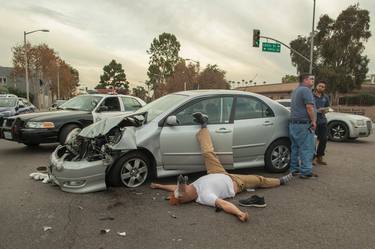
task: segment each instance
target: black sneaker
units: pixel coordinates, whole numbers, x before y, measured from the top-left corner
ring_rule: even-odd
[[[318,175],[314,173],[310,173],[312,174],[302,175],[300,175],[300,178],[303,179],[309,179],[313,177],[318,177]]]
[[[266,207],[266,203],[265,202],[264,197],[260,197],[256,195],[254,195],[249,198],[240,200],[239,199],[239,204],[240,206],[253,207],[257,207],[262,208]]]
[[[208,116],[204,114],[203,114],[200,112],[195,112],[197,113],[193,113],[192,116],[194,117],[193,121],[202,125],[202,126],[206,126],[208,121]]]

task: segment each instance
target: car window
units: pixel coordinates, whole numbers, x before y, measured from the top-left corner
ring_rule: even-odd
[[[287,101],[279,101],[280,104],[286,107],[291,107],[291,102]]]
[[[77,96],[67,101],[61,105],[60,104],[61,109],[70,110],[78,110],[91,111],[95,108],[102,98],[101,96],[85,95],[80,95],[82,96]]]
[[[197,124],[193,120],[192,114],[196,112],[201,112],[208,115],[208,124],[214,124],[229,123],[231,110],[233,101],[233,97],[217,97],[215,98],[210,98],[198,101],[188,106],[176,114],[177,119],[181,125],[192,125]]]
[[[250,119],[262,118],[266,117],[270,117],[274,116],[272,109],[263,102],[258,99],[251,97],[238,97],[236,102],[235,115],[235,120]]]
[[[137,110],[135,113],[142,113],[146,112],[147,114],[147,122],[150,122],[159,115],[163,113],[171,108],[175,106],[177,106],[185,100],[189,96],[178,94],[170,94],[162,97],[153,101],[150,103]]]
[[[101,105],[107,107],[106,111],[110,112],[117,111],[121,111],[121,109],[118,97],[109,97],[105,98]]]
[[[0,107],[14,107],[16,104],[17,99],[16,98],[12,98],[6,97],[4,98],[0,98]]]
[[[19,99],[18,102],[18,107],[23,108],[28,106],[21,100],[23,99]]]
[[[135,111],[142,107],[142,106],[136,99],[129,97],[121,97],[122,99],[123,104],[125,112],[126,111]]]

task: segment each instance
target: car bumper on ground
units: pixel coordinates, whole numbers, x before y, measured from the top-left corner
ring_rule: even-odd
[[[63,191],[74,193],[86,193],[98,191],[106,190],[107,187],[105,181],[106,164],[101,160],[88,162],[87,160],[77,161],[67,161],[62,154],[63,146],[58,146],[56,150],[52,154],[50,158],[50,163],[48,168],[48,172],[53,182],[59,186]]]
[[[0,130],[1,134],[0,137],[4,138],[4,139],[12,141],[16,141],[20,143],[31,144],[49,143],[53,143],[57,142],[58,134],[58,130],[56,129],[27,129],[23,128],[16,131],[13,129],[7,128],[3,128]]]

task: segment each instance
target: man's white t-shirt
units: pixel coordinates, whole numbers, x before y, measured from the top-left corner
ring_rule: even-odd
[[[215,202],[217,198],[223,199],[233,197],[235,196],[235,193],[232,179],[228,175],[220,173],[214,174],[209,174],[199,178],[199,179],[192,183],[196,189],[198,197],[197,196],[196,202],[205,205],[211,206],[215,207]]]

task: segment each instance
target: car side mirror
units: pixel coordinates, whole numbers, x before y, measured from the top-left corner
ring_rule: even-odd
[[[169,126],[175,126],[179,125],[179,122],[176,116],[172,115],[173,116],[170,116],[167,118],[165,123]]]
[[[97,110],[97,112],[105,112],[109,110],[110,109],[106,106],[99,106]]]

